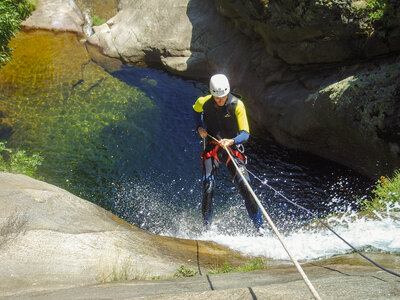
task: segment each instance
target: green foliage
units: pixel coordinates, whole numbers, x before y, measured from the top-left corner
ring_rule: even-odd
[[[97,26],[101,25],[105,23],[105,20],[101,19],[99,16],[95,15],[96,16],[93,16],[92,20],[92,24],[93,26]]]
[[[396,170],[392,179],[384,177],[383,176],[379,179],[375,188],[373,191],[374,196],[370,200],[366,200],[362,202],[363,210],[366,211],[374,211],[372,210],[380,211],[384,211],[386,208],[386,204],[392,202],[392,203],[396,202],[400,202],[400,170]]]
[[[235,267],[231,265],[227,262],[209,271],[208,273],[211,274],[229,273],[234,272],[245,272],[259,270],[266,269],[267,267],[267,263],[264,259],[260,258],[256,258],[258,259],[253,260],[249,263],[244,265]]]
[[[235,267],[234,267],[227,262],[225,262],[221,265],[217,266],[213,269],[207,272],[210,274],[216,274],[225,273],[229,273],[234,271]]]
[[[34,10],[34,5],[30,1],[26,0],[1,0],[0,3],[0,68],[5,64],[10,61],[12,49],[7,45],[13,36],[15,36],[15,32],[20,29],[20,23],[28,17],[30,13]]]
[[[376,25],[375,27],[391,28],[399,26],[400,14],[400,5],[398,0],[367,0],[367,8],[368,14],[370,21]]]
[[[181,265],[177,270],[175,274],[174,273],[174,277],[178,278],[183,277],[192,277],[197,275],[198,273],[198,272],[193,270],[189,268],[184,266],[185,265]]]
[[[6,147],[6,142],[0,142],[0,171],[8,172],[12,173],[23,174],[33,177],[36,171],[38,166],[42,163],[43,159],[38,154],[34,154],[30,156],[27,154],[25,150],[13,150]]]
[[[369,15],[370,19],[375,20],[381,20],[384,15],[384,11],[386,7],[387,3],[386,5],[387,0],[368,0],[367,5],[369,11]]]

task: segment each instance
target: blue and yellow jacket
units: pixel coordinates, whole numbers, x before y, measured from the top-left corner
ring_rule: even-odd
[[[226,138],[235,140],[235,144],[240,144],[248,140],[250,132],[244,104],[240,99],[230,93],[225,105],[221,107],[217,106],[211,94],[203,97],[199,97],[193,106],[195,114],[197,128],[201,126],[207,130],[208,134],[219,139]]]

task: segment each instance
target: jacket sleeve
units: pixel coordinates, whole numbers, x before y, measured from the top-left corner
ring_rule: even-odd
[[[242,101],[238,99],[237,107],[236,105],[235,113],[238,123],[239,134],[234,138],[235,144],[241,144],[247,141],[250,135],[250,133],[246,112],[245,107]]]
[[[234,138],[233,138],[235,145],[241,144],[247,141],[249,137],[249,133],[247,131],[243,130],[241,131],[240,131],[238,135]]]
[[[235,114],[238,122],[238,126],[239,132],[244,131],[246,131],[249,135],[250,133],[249,126],[247,117],[245,107],[242,101],[240,100],[239,99],[235,110]]]
[[[211,99],[211,95],[209,95],[207,96],[198,98],[193,106],[194,114],[194,118],[196,126],[196,128],[201,127],[205,128],[201,117],[203,110],[203,106],[206,101],[210,99]]]

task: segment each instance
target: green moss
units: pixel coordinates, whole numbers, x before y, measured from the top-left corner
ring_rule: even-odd
[[[97,26],[101,25],[105,23],[105,20],[96,15],[94,17],[93,15],[92,22],[93,26]]]
[[[24,174],[33,177],[36,171],[38,166],[42,164],[43,159],[40,155],[36,153],[31,155],[27,154],[25,150],[7,148],[6,142],[0,140],[0,171],[13,173],[20,174]]]
[[[356,72],[340,81],[323,88],[319,92],[319,96],[326,96],[322,99],[329,99],[331,110],[335,110],[345,118],[353,122],[358,122],[362,128],[364,132],[376,132],[376,130],[383,130],[385,126],[384,123],[386,116],[392,116],[395,102],[392,95],[396,87],[397,79],[400,73],[399,69],[400,63],[393,63],[391,64],[384,64]],[[343,70],[344,74],[347,71]],[[321,101],[322,98],[316,101]]]
[[[267,263],[264,259],[260,258],[256,258],[258,259],[253,260],[249,263],[244,265],[238,266],[233,266],[226,262],[210,270],[208,273],[211,274],[229,273],[236,272],[245,272],[259,270],[266,269],[267,267]]]

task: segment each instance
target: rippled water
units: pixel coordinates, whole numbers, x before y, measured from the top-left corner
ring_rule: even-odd
[[[13,131],[7,136],[10,146],[41,153],[45,161],[38,173],[44,180],[66,189],[109,210],[136,226],[155,233],[173,236],[213,240],[251,254],[260,254],[276,258],[285,257],[272,234],[254,246],[253,230],[242,200],[233,186],[226,171],[222,168],[217,179],[214,225],[211,232],[202,233],[201,206],[201,169],[200,154],[203,147],[200,139],[193,128],[191,107],[197,97],[207,92],[207,86],[202,83],[173,76],[159,70],[126,66],[110,74],[91,60],[83,44],[71,33],[57,34],[41,31],[22,33],[13,41],[14,63],[0,71],[0,99],[1,123]],[[251,139],[246,145],[250,171],[288,198],[323,217],[329,214],[357,211],[356,198],[367,197],[372,182],[350,170],[314,156],[280,147],[253,128]],[[298,229],[312,221],[311,216],[288,203],[268,187],[253,178],[253,187],[271,217],[293,246],[305,249],[298,258],[309,259],[346,251],[335,238],[322,231]],[[379,231],[369,236],[373,241],[356,237],[366,223],[361,219],[344,226],[335,225],[351,241],[359,241],[362,248],[370,246],[387,252],[400,247],[389,237],[384,238],[387,247],[376,247]],[[399,226],[385,218],[367,223],[372,228],[398,232]]]

